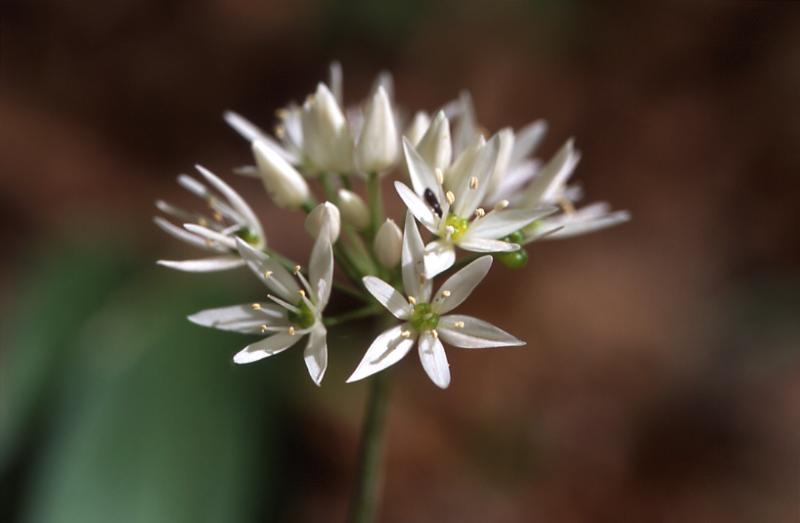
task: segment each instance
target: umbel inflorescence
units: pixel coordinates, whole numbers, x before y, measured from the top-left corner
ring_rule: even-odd
[[[321,385],[328,364],[327,329],[351,320],[389,312],[397,323],[373,340],[348,382],[363,379],[400,361],[416,344],[423,369],[437,386],[444,388],[450,384],[450,371],[442,343],[465,349],[524,345],[523,341],[479,318],[451,313],[486,276],[495,258],[509,267],[520,268],[528,261],[525,246],[535,241],[565,238],[613,226],[629,219],[627,211],[612,212],[606,202],[576,207],[582,195],[579,187],[567,184],[580,158],[571,139],[545,164],[533,157],[547,127],[541,119],[516,131],[507,127],[488,137],[478,125],[469,93],[464,93],[432,115],[420,110],[407,122],[394,102],[391,76],[382,74],[364,103],[348,108],[343,107],[341,69],[334,63],[328,84],[321,83],[302,105],[292,104],[278,111],[279,123],[272,136],[234,112],[225,113],[225,120],[251,144],[255,164],[234,169],[237,174],[259,178],[275,204],[289,212],[307,212],[306,229],[315,239],[307,267],[294,263],[269,246],[264,228],[246,201],[215,174],[198,165],[199,179],[182,174],[177,182],[205,202],[206,212],[186,211],[159,200],[156,205],[169,219],[155,217],[155,223],[172,236],[212,253],[209,257],[182,261],[160,260],[159,264],[182,271],[209,272],[247,266],[267,288],[263,301],[201,311],[188,318],[198,325],[262,336],[233,356],[236,363],[250,363],[280,353],[305,339],[304,358],[312,380]],[[407,210],[402,229],[382,212],[381,183],[389,178]],[[331,318],[325,314],[326,304],[340,293],[359,298],[365,305]],[[309,183],[317,182],[325,201],[319,205]],[[433,279],[445,279],[433,294]],[[334,281],[334,265],[345,278]],[[426,230],[427,241],[420,234],[417,222]]]

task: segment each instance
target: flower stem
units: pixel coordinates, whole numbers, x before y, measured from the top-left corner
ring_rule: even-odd
[[[387,371],[383,371],[371,378],[370,390],[362,428],[357,475],[354,493],[351,503],[349,523],[370,523],[374,521],[379,503],[379,496],[382,480],[380,469],[381,456],[383,445],[383,437],[389,390],[389,376]]]
[[[369,210],[370,212],[370,237],[374,238],[382,222],[382,199],[380,181],[378,173],[368,173],[367,185]]]
[[[372,304],[358,309],[355,309],[337,316],[329,317],[324,320],[325,325],[329,327],[336,326],[355,320],[377,315],[383,312],[376,305]]]

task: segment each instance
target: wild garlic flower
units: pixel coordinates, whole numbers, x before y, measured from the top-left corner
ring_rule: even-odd
[[[224,270],[240,267],[245,263],[238,254],[236,246],[236,238],[241,239],[259,249],[266,247],[266,240],[262,226],[252,210],[238,193],[210,171],[198,165],[196,169],[211,187],[187,175],[178,176],[178,183],[190,192],[205,201],[211,215],[181,209],[162,200],[156,201],[156,208],[184,225],[184,229],[161,217],[154,217],[155,224],[169,234],[187,243],[217,254],[213,257],[180,261],[168,260],[159,260],[157,264],[171,268],[191,272],[208,272]]]
[[[425,253],[423,243],[410,212],[406,217],[402,256],[402,277],[405,296],[383,280],[372,276],[363,277],[363,282],[368,291],[393,315],[404,323],[384,331],[374,340],[348,382],[360,380],[380,371],[398,362],[417,344],[421,363],[428,376],[439,388],[447,388],[450,382],[450,371],[442,341],[457,347],[468,348],[482,348],[525,345],[524,342],[491,324],[471,316],[448,314],[466,299],[486,275],[492,265],[492,256],[484,256],[479,258],[449,277],[432,299],[432,281],[420,271]]]
[[[323,320],[323,312],[328,302],[333,282],[333,271],[334,265],[329,224],[325,223],[314,244],[311,254],[307,279],[303,274],[300,266],[296,266],[291,273],[279,262],[241,240],[236,240],[241,257],[271,292],[268,296],[269,301],[205,310],[189,316],[189,320],[199,325],[223,330],[254,334],[270,334],[261,341],[248,345],[234,356],[234,362],[241,364],[251,363],[279,353],[295,345],[307,334],[308,338],[304,354],[305,362],[310,375],[315,384],[320,385],[325,373],[328,361],[326,336],[327,332]]]
[[[520,245],[501,239],[554,211],[550,208],[520,209],[508,209],[508,201],[500,202],[488,212],[479,206],[485,196],[497,159],[500,142],[499,136],[495,136],[486,143],[478,142],[462,153],[446,174],[440,169],[433,169],[409,142],[404,139],[405,158],[413,190],[401,182],[395,182],[395,187],[400,197],[417,220],[439,238],[427,245],[425,252],[424,273],[429,279],[453,266],[456,257],[455,246],[469,251],[481,253],[509,252],[518,250]],[[432,129],[443,115],[430,124]]]

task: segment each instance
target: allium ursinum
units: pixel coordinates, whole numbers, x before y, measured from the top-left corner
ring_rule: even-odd
[[[262,226],[252,210],[238,193],[214,174],[201,166],[195,166],[199,173],[207,181],[211,188],[196,179],[186,175],[178,176],[178,184],[205,201],[210,215],[181,209],[161,200],[156,202],[156,208],[183,224],[183,229],[162,217],[154,217],[155,224],[169,234],[187,243],[218,254],[213,257],[180,261],[168,260],[159,260],[157,264],[175,269],[192,272],[210,272],[230,269],[242,266],[244,262],[238,254],[235,239],[239,238],[259,249],[266,247],[266,240]]]
[[[395,182],[396,191],[417,220],[439,238],[426,246],[424,267],[426,276],[433,277],[451,267],[455,261],[455,247],[479,253],[511,252],[519,249],[520,245],[501,239],[554,211],[550,208],[522,209],[507,209],[508,201],[501,202],[488,212],[479,206],[485,195],[496,164],[500,145],[500,137],[496,135],[485,143],[480,139],[464,151],[445,171],[428,163],[417,150],[436,127],[447,128],[447,122],[443,113],[439,113],[416,149],[405,138],[403,144],[406,163],[413,190],[401,182]],[[429,155],[430,161],[440,165],[449,164],[448,154],[435,151]],[[449,132],[436,131],[437,135],[448,137],[433,140],[446,150],[449,146]]]
[[[466,299],[487,273],[492,263],[492,256],[484,256],[467,265],[447,279],[436,294],[432,298],[432,280],[422,273],[424,246],[413,218],[409,213],[406,218],[402,254],[402,277],[405,296],[389,284],[376,277],[368,276],[363,279],[365,287],[388,311],[403,323],[384,331],[374,340],[348,382],[357,381],[385,369],[402,359],[417,343],[420,360],[424,369],[432,381],[441,388],[446,388],[450,382],[449,366],[442,342],[461,348],[485,348],[524,345],[522,341],[489,323],[471,316],[448,314]]]
[[[269,301],[205,310],[189,316],[189,320],[199,325],[224,330],[255,334],[269,334],[267,338],[247,346],[234,356],[234,362],[241,364],[251,363],[279,353],[296,344],[308,333],[308,340],[304,354],[305,362],[312,380],[320,386],[328,364],[326,336],[327,332],[323,322],[323,312],[328,302],[333,282],[333,271],[334,265],[331,240],[331,224],[323,223],[311,252],[307,280],[298,265],[291,273],[279,262],[241,240],[236,241],[241,256],[252,270],[271,292],[267,297]]]

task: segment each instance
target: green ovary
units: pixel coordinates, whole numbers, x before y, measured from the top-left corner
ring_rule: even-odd
[[[417,331],[419,332],[427,330],[431,330],[437,327],[439,320],[439,315],[432,311],[431,305],[427,303],[419,303],[414,306],[410,321],[411,326]]]
[[[252,231],[248,228],[243,228],[238,231],[234,234],[240,238],[247,243],[251,245],[257,245],[260,240],[259,236]]]
[[[298,312],[288,311],[288,319],[290,323],[302,329],[310,328],[314,324],[315,320],[314,314],[305,302],[301,302],[295,306],[299,309]]]
[[[469,227],[469,223],[467,219],[461,217],[454,214],[449,214],[445,221],[445,225],[452,227],[454,231],[451,236],[453,241],[458,241],[462,237]]]

